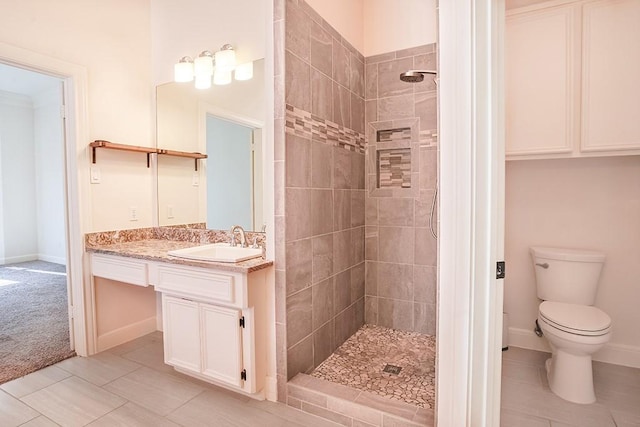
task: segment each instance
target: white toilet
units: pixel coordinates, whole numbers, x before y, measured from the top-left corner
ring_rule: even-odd
[[[530,247],[535,271],[538,297],[543,300],[539,307],[537,323],[543,334],[549,341],[552,351],[552,357],[546,361],[546,367],[549,386],[555,394],[564,399],[575,403],[588,404],[596,401],[593,386],[592,361],[591,355],[600,349],[609,341],[611,333],[611,318],[604,312],[594,306],[600,273],[605,259],[605,254],[598,252],[582,250],[544,247]]]

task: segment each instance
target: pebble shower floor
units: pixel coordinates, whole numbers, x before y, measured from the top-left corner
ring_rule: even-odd
[[[313,371],[312,376],[401,401],[423,408],[433,408],[435,403],[435,337],[412,332],[407,332],[371,325],[365,325],[344,343],[326,360]],[[391,365],[391,372],[395,366],[401,368],[398,374],[384,372],[386,365]]]

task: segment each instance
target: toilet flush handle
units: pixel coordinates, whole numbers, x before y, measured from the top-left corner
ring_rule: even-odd
[[[549,268],[549,264],[547,263],[536,263],[536,266],[539,266],[545,269],[548,269]]]

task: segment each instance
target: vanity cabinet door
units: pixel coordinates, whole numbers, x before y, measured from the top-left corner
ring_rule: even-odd
[[[240,310],[205,304],[201,304],[200,309],[202,337],[202,374],[214,379],[239,387],[243,386],[241,376],[243,368],[242,345],[242,336],[240,322],[241,314]]]
[[[172,297],[163,294],[163,303],[164,351],[165,363],[182,368],[197,372],[201,371],[200,317],[198,303],[184,299]]]

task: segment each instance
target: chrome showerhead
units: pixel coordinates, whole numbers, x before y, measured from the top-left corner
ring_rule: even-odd
[[[436,75],[437,73],[436,71],[426,70],[410,70],[400,74],[400,80],[410,83],[418,83],[424,81],[424,74],[431,74]]]

